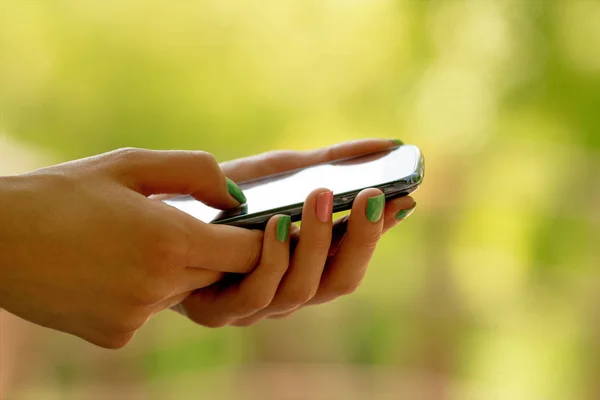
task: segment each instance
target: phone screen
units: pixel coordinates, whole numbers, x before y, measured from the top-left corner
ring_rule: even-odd
[[[226,217],[255,214],[259,214],[270,210],[279,209],[304,202],[308,194],[316,188],[329,188],[336,195],[351,192],[365,188],[382,186],[408,176],[415,172],[421,157],[419,149],[415,146],[409,145],[404,145],[393,149],[352,158],[313,166],[280,174],[245,182],[239,184],[247,199],[247,204],[235,210],[228,211]],[[181,196],[163,201],[205,222],[212,222],[219,218],[223,218],[223,212],[205,205],[190,196]]]

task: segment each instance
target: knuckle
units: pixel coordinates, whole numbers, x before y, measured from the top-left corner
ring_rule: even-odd
[[[269,315],[268,318],[271,319],[282,319],[287,317],[294,313],[297,310],[291,310],[291,311],[273,314]]]
[[[275,280],[279,281],[285,273],[290,263],[285,260],[280,260],[278,261],[272,260],[269,262],[264,262],[264,261],[260,263],[260,267],[263,272],[266,279],[275,281]]]
[[[229,324],[235,327],[248,327],[253,325],[259,320],[257,320],[250,318],[246,318],[242,319],[239,319]]]
[[[129,343],[136,333],[144,324],[149,317],[138,311],[131,311],[122,314],[118,320],[101,335],[93,340],[91,341],[95,344],[106,349],[118,349],[122,348]]]
[[[346,282],[335,287],[332,291],[337,297],[348,295],[353,293],[357,290],[360,285],[360,281],[358,282]]]
[[[363,240],[363,247],[369,250],[371,250],[375,249],[382,235],[381,231],[367,237]]]
[[[311,288],[311,289],[296,290],[285,297],[280,303],[284,311],[291,310],[297,307],[310,301],[315,295],[316,291]]]
[[[150,316],[149,313],[144,311],[144,309],[135,307],[122,313],[121,317],[116,323],[112,330],[112,334],[123,335],[132,334],[136,332],[143,326]]]
[[[215,156],[210,153],[203,151],[196,151],[198,152],[194,152],[195,159],[196,161],[199,165],[200,166],[204,168],[210,167],[211,168],[218,168],[218,162],[215,157]]]
[[[185,306],[181,305],[178,309],[178,311],[184,310],[183,315],[196,324],[208,327],[210,327],[210,325],[206,323],[205,318],[204,318],[196,312],[192,310],[185,308]]]
[[[245,315],[249,315],[257,312],[264,309],[269,306],[272,300],[272,297],[273,296],[261,293],[256,293],[252,295],[247,297],[242,301],[242,305],[239,310],[240,314]]]
[[[302,157],[298,157],[298,152],[293,150],[278,150],[265,153],[263,153],[263,158],[264,157],[270,161],[269,165],[273,165],[276,171],[293,170],[301,168],[306,166],[305,161]],[[270,171],[266,171],[268,176],[274,172]]]
[[[335,146],[331,146],[324,149],[323,150],[323,158],[329,160],[333,160],[337,158],[337,147]]]
[[[113,151],[108,155],[114,156],[117,160],[122,161],[131,161],[140,158],[146,154],[147,150],[133,147],[124,147]]]
[[[206,309],[193,307],[186,307],[182,304],[179,308],[179,310],[184,310],[183,314],[190,320],[196,324],[208,328],[219,328],[223,327],[229,323],[230,319],[222,314],[218,314]]]
[[[247,241],[244,243],[247,243],[247,247],[245,249],[241,249],[235,250],[243,252],[242,261],[241,267],[244,268],[238,272],[248,273],[253,271],[258,265],[260,261],[261,257],[261,253],[263,237],[263,233],[259,231],[251,231],[252,237],[249,236]],[[234,255],[232,251],[231,256]]]
[[[154,231],[146,234],[142,241],[142,249],[149,249],[145,251],[146,257],[144,260],[144,264],[151,268],[152,271],[162,272],[164,267],[172,265],[182,265],[186,257],[187,245],[187,240],[186,235],[176,231],[167,233],[165,232]]]
[[[183,262],[186,256],[186,246],[184,241],[178,241],[170,239],[164,239],[155,242],[152,250],[154,262],[150,264],[164,267],[174,265],[182,265]],[[163,271],[159,267],[158,271]]]
[[[220,318],[214,318],[206,320],[201,320],[190,317],[191,320],[196,323],[205,327],[210,328],[214,328],[214,329],[223,327],[228,324],[228,320]]]
[[[134,333],[129,333],[127,334],[114,334],[100,339],[93,342],[97,345],[103,348],[108,349],[115,350],[120,349],[126,346],[130,342],[134,335]]]
[[[292,312],[298,308],[302,306],[302,304],[301,303],[297,303],[290,301],[285,300],[271,306],[269,310],[273,312],[269,315],[280,315]]]
[[[316,236],[312,240],[311,246],[310,246],[314,253],[327,253],[331,245],[331,237],[320,237]]]
[[[131,293],[131,299],[132,303],[136,306],[146,306],[153,305],[160,302],[164,299],[164,290],[160,282],[155,282],[150,280],[146,280],[146,281],[136,286],[134,290]]]

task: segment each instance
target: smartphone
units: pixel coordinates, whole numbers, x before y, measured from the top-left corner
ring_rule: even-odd
[[[189,196],[179,196],[162,201],[207,223],[225,224],[253,229],[264,229],[267,222],[274,214],[290,214],[292,221],[300,221],[303,203],[310,192],[315,189],[321,187],[330,189],[334,195],[333,211],[338,212],[350,209],[356,195],[365,188],[380,188],[388,200],[407,195],[416,190],[424,179],[424,160],[419,148],[413,145],[402,145],[394,148],[350,158],[338,160],[244,182],[237,183],[247,197],[247,203],[237,208],[224,211],[212,208]]]

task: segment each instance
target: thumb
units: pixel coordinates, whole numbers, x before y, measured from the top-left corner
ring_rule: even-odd
[[[214,157],[210,153],[199,151],[186,151],[174,150],[166,151],[135,149],[121,149],[108,154],[116,158],[113,164],[118,179],[132,189],[146,196],[157,194],[188,194],[211,207],[221,209],[234,208],[246,202],[246,198],[240,188],[232,181],[225,176]]]

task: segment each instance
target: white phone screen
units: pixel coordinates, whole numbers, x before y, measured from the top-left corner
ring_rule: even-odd
[[[298,170],[245,182],[239,184],[247,199],[246,205],[240,208],[235,215],[256,214],[297,204],[303,203],[310,192],[317,188],[326,188],[332,190],[334,196],[370,187],[375,187],[399,180],[412,174],[416,170],[420,157],[420,151],[416,146],[404,145],[391,150],[369,154],[364,156],[321,164]],[[181,196],[163,201],[205,222],[213,222],[223,211],[209,207],[189,196]]]

